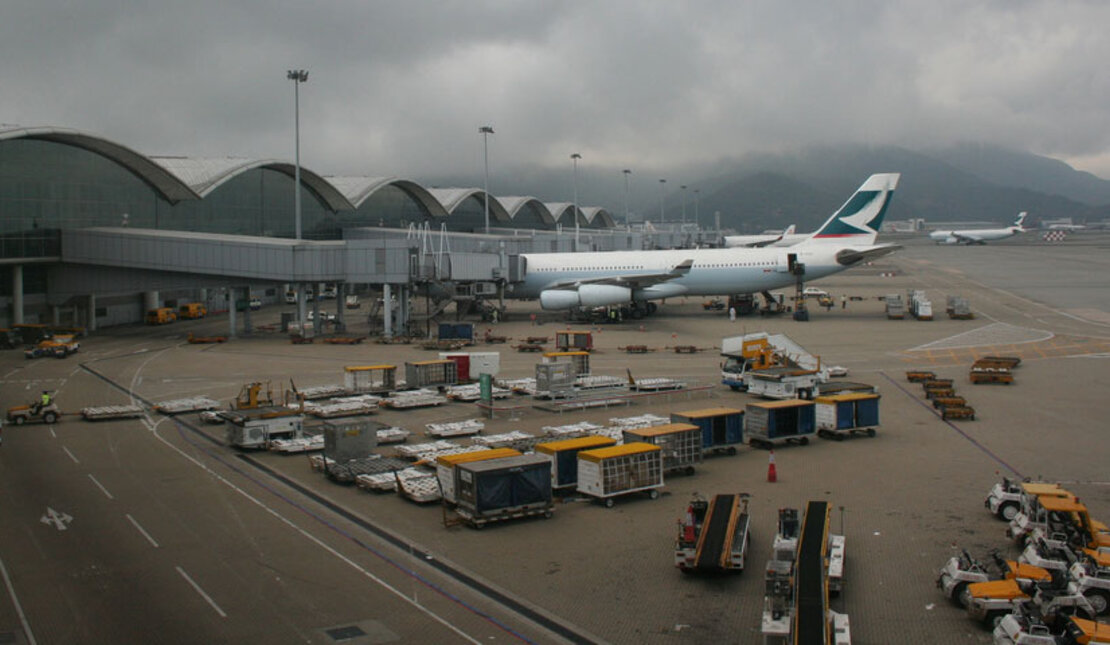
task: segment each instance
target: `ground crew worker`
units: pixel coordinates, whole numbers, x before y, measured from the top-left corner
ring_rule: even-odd
[[[736,318],[736,311],[735,307],[730,307],[728,313],[730,322],[735,322]]]
[[[846,309],[847,295],[843,294],[842,293],[841,300],[842,309]]]

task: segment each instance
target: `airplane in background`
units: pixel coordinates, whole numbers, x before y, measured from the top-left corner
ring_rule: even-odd
[[[1086,230],[1086,225],[1079,224],[1055,223],[1047,226],[1045,230],[1056,231],[1064,231],[1073,232]]]
[[[800,241],[809,235],[795,235],[796,226],[792,224],[780,233],[765,233],[757,235],[732,235],[724,237],[724,247],[729,248],[744,247],[755,248],[768,246],[781,245],[786,246],[791,244],[779,244],[790,238],[799,238],[792,242]]]
[[[938,244],[978,244],[982,245],[989,241],[1001,240],[1026,231],[1023,225],[1027,212],[1021,212],[1013,225],[1004,228],[992,229],[942,230],[930,232],[929,237]]]
[[[577,307],[630,306],[630,317],[640,318],[657,310],[654,301],[670,297],[756,293],[793,285],[800,270],[805,281],[819,279],[902,248],[894,245],[875,245],[876,237],[900,177],[898,173],[874,174],[807,240],[789,248],[740,248],[526,254],[520,256],[523,280],[510,286],[509,298],[539,298],[544,310],[569,310]]]

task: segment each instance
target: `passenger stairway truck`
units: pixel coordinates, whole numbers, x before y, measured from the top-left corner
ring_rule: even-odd
[[[724,360],[721,367],[722,383],[735,391],[746,390],[749,386],[750,374],[774,368],[789,368],[778,372],[785,378],[787,371],[798,373],[789,377],[786,383],[793,384],[795,393],[799,389],[812,391],[816,384],[829,381],[828,370],[822,369],[820,358],[810,353],[784,334],[770,334],[766,332],[757,332],[744,335],[724,338],[721,343],[721,355]],[[771,378],[757,386],[765,390],[777,390],[785,388],[782,378],[777,379]],[[799,394],[791,393],[787,398],[795,398]]]
[[[748,513],[748,494],[719,494],[707,501],[696,494],[687,509],[685,518],[679,521],[679,529],[675,549],[675,564],[683,573],[704,572],[739,572],[745,568],[749,543],[750,517]]]

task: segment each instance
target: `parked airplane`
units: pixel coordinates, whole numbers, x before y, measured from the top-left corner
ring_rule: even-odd
[[[724,237],[724,244],[725,248],[746,247],[756,248],[775,245],[782,242],[788,237],[796,237],[803,238],[809,236],[795,236],[796,227],[792,224],[779,234],[766,233],[757,235],[733,235]]]
[[[937,244],[978,244],[982,245],[989,241],[1004,239],[1026,230],[1022,225],[1028,213],[1021,212],[1013,225],[1005,228],[993,229],[976,229],[939,231],[934,231],[929,234],[930,239],[934,240]]]
[[[804,269],[804,280],[814,280],[842,271],[861,262],[886,255],[902,247],[875,244],[876,236],[900,177],[898,173],[874,174],[806,241],[790,248],[749,248],[530,254],[521,254],[523,281],[512,286],[510,296],[516,298],[539,298],[543,309],[564,310],[580,307],[631,305],[631,317],[640,317],[655,310],[653,301],[670,297],[754,293],[792,285],[796,282],[795,269]]]

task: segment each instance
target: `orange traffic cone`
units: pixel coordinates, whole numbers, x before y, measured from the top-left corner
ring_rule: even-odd
[[[767,480],[769,483],[773,483],[777,482],[777,472],[775,463],[775,459],[773,450],[771,450],[769,454],[769,463],[767,476]]]

